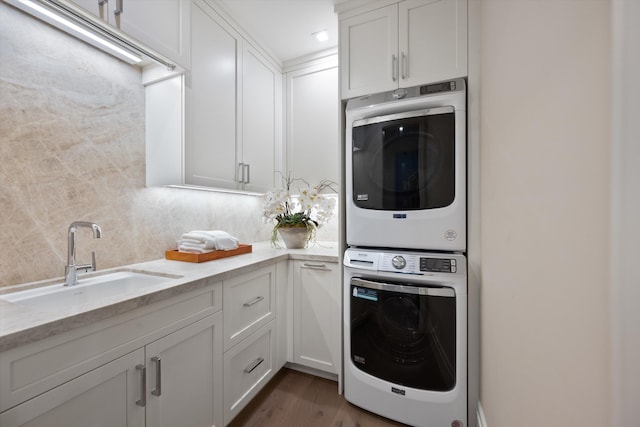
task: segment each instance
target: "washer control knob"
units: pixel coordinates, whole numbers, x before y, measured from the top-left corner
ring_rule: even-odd
[[[397,255],[392,258],[392,264],[394,268],[399,269],[403,269],[406,265],[406,261],[404,257]]]

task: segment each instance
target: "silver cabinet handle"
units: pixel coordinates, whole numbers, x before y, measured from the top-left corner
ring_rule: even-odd
[[[161,396],[161,358],[159,357],[153,357],[152,356],[151,361],[155,363],[156,369],[156,385],[155,389],[151,391],[151,394],[155,396]]]
[[[391,66],[392,70],[392,81],[397,81],[397,60],[396,56],[392,54],[392,62]]]
[[[258,303],[263,300],[264,300],[264,298],[263,296],[259,296],[255,298],[254,299],[244,303],[243,306],[245,307],[249,307]]]
[[[260,357],[258,357],[258,358],[244,369],[245,374],[246,373],[250,373],[256,369],[260,364],[264,362],[264,358]]]
[[[114,11],[115,16],[116,15],[119,15],[123,13],[123,0],[116,0],[116,7]]]
[[[319,269],[327,269],[326,264],[322,263],[323,264],[310,263],[306,263],[305,261],[304,265],[303,263],[304,267]]]
[[[136,365],[136,370],[138,370],[142,372],[141,379],[142,386],[141,389],[141,397],[140,399],[136,401],[136,405],[143,407],[147,406],[146,405],[146,368],[143,364],[140,364]]]
[[[238,163],[237,180],[237,182],[242,183],[244,183],[245,177],[245,172],[244,163]]]
[[[250,184],[250,164],[244,164],[244,166],[246,170],[246,176],[244,181],[243,182],[248,184],[249,182]],[[243,176],[244,178],[244,174],[243,172]]]
[[[403,51],[401,54],[401,76],[402,80],[404,80],[408,77],[407,66],[407,57]]]

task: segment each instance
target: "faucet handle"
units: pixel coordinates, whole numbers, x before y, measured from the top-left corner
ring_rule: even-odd
[[[92,251],[92,261],[91,263],[92,271],[96,271],[96,260],[95,251]]]

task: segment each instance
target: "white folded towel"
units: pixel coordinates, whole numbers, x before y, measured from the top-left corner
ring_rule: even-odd
[[[186,251],[202,250],[207,252],[213,250],[229,250],[236,249],[238,246],[239,240],[233,236],[226,232],[218,230],[207,231],[195,230],[187,233],[183,234],[178,242],[178,250],[181,251],[181,246]]]
[[[206,253],[214,251],[214,249],[206,249],[200,246],[196,245],[192,245],[184,243],[179,243],[178,247],[178,251],[180,252],[191,253]]]

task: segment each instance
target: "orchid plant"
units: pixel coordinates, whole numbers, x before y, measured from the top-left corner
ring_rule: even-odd
[[[326,196],[329,191],[336,193],[336,183],[329,180],[322,180],[316,185],[312,187],[305,180],[287,175],[283,180],[283,189],[265,194],[263,210],[263,223],[274,223],[271,239],[271,244],[277,247],[278,229],[286,227],[295,227],[306,228],[308,232],[307,241],[313,240],[317,229],[329,221],[335,209],[336,203],[336,198]],[[292,193],[294,183],[301,184],[296,195]]]

